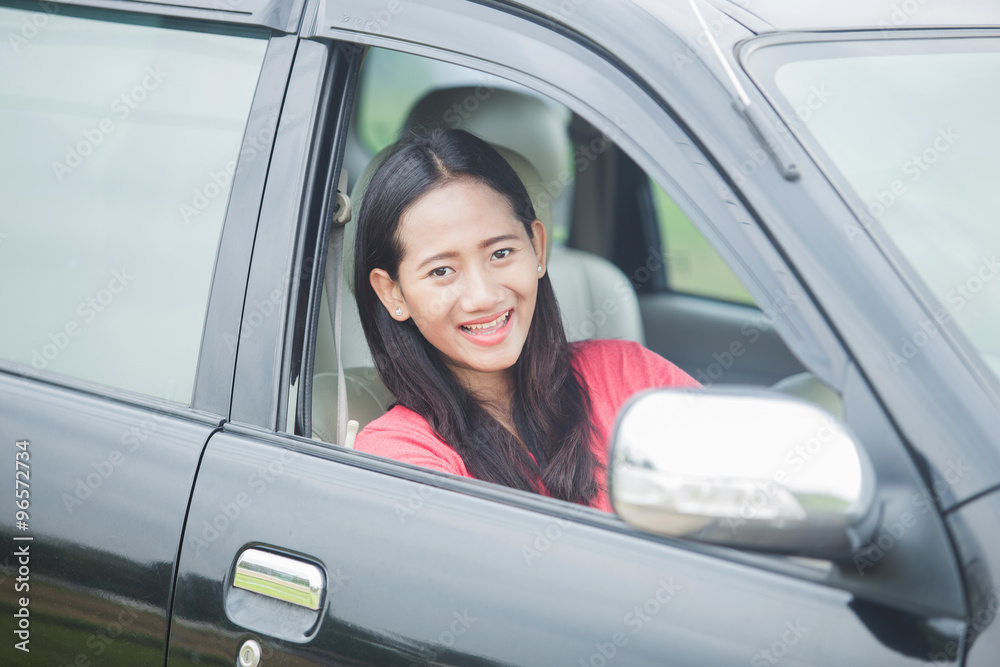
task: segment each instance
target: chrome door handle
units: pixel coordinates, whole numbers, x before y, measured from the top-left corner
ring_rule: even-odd
[[[262,550],[252,548],[244,551],[239,557],[237,561],[233,586],[245,590],[307,608],[311,610],[318,610],[325,590],[325,578],[322,569],[314,564]]]

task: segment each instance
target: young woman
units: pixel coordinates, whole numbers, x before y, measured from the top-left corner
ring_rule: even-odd
[[[399,141],[374,173],[361,206],[355,253],[355,289],[360,316],[378,373],[399,403],[357,435],[355,449],[434,469],[493,482],[611,511],[605,485],[609,440],[617,411],[632,394],[650,387],[699,385],[679,368],[637,344],[609,339],[568,344],[545,265],[547,236],[521,180],[502,156],[484,141],[459,129]]]

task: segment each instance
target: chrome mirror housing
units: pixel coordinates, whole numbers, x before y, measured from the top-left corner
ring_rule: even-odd
[[[875,497],[876,477],[866,453],[843,423],[812,403],[759,389],[690,390],[658,389],[638,395],[623,408],[615,430],[609,475],[610,495],[615,512],[630,525],[661,535],[780,554],[836,560],[847,558],[869,541],[878,526],[879,512]]]

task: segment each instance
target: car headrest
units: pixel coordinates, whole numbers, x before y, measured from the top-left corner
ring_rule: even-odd
[[[433,90],[422,97],[411,109],[404,124],[401,136],[434,129],[465,129],[493,145],[503,147],[525,157],[538,171],[543,185],[550,184],[550,199],[564,186],[564,180],[571,177],[567,160],[571,152],[564,117],[551,106],[538,98],[518,91],[482,86],[463,86]]]

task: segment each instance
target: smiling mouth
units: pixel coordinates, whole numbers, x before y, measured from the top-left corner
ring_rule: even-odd
[[[460,328],[465,332],[472,335],[483,335],[495,333],[504,327],[508,322],[512,309],[505,312],[493,321],[487,323],[471,325],[460,325]]]

